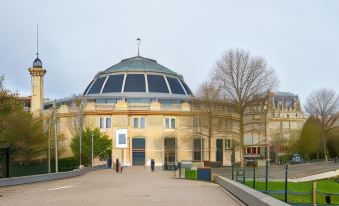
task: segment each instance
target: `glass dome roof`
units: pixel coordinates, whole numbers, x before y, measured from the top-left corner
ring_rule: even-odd
[[[125,59],[102,72],[99,72],[86,88],[84,92],[84,96],[98,96],[113,97],[117,96],[134,97],[148,97],[181,98],[192,96],[192,92],[184,81],[183,77],[177,73],[159,64],[154,60],[138,56],[130,58]]]

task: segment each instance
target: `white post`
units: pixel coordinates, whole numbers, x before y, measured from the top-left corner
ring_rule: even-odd
[[[92,131],[92,140],[91,138],[92,142],[91,149],[92,153],[91,151],[92,166],[94,165],[94,136],[93,138],[94,135]]]

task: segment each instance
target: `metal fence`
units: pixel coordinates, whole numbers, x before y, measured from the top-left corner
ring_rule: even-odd
[[[37,159],[39,160],[29,161],[9,161],[9,164],[5,165],[4,163],[0,163],[0,168],[4,168],[6,167],[7,172],[0,172],[0,178],[25,176],[42,174],[53,173],[55,172],[55,161],[56,160],[52,159],[50,164],[50,168],[49,170],[48,160],[46,159]],[[78,168],[79,166],[79,161],[74,158],[70,157],[71,158],[62,158],[58,160],[58,170],[59,172],[70,171]],[[2,169],[3,171],[6,169]]]
[[[213,173],[219,175],[227,177],[264,193],[281,200],[293,205],[315,205],[313,204],[322,205],[339,205],[339,192],[333,192],[333,188],[330,192],[325,192],[323,187],[320,191],[317,187],[317,183],[313,182],[294,183],[288,181],[289,166],[287,165],[277,167],[273,167],[272,168],[268,161],[265,165],[258,166],[255,164],[243,166],[237,164],[233,164],[232,167],[222,168],[213,170]],[[328,180],[335,182],[335,178],[334,180]],[[339,188],[339,178],[338,181],[338,186]],[[271,172],[275,174],[270,174]]]

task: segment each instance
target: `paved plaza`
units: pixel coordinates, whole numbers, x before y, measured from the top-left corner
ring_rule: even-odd
[[[38,183],[14,186],[0,188],[0,206],[34,206],[45,205],[65,206],[69,205],[76,206],[88,206],[122,205],[126,206],[131,205],[145,206],[166,205],[186,206],[193,205],[195,206],[204,205],[212,206],[217,205],[242,205],[233,196],[221,188],[216,184],[198,181],[193,181],[173,178],[173,172],[157,171],[153,173],[143,167],[131,167],[125,168],[122,174],[116,173],[112,170],[102,170],[91,172],[79,177],[65,179]]]

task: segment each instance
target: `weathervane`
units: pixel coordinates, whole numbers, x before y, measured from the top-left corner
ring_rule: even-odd
[[[137,40],[138,52],[138,56],[140,56],[139,52],[139,48],[141,44],[141,40],[142,39],[138,38],[137,38],[136,42]]]

